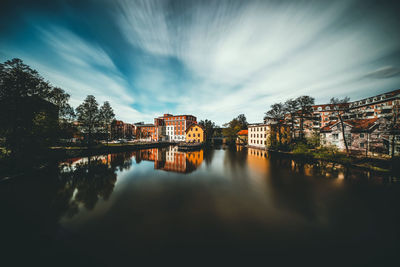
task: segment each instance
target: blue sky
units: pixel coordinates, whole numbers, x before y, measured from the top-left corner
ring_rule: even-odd
[[[316,98],[316,103],[326,103],[332,96],[356,99],[400,88],[400,8],[395,1],[284,1],[179,1],[147,0],[129,1],[125,0],[57,1],[6,1],[0,2],[0,61],[17,57],[37,70],[54,85],[62,88],[71,94],[71,104],[76,108],[88,94],[93,94],[99,102],[109,100],[118,118],[128,122],[146,121],[151,123],[153,118],[167,112],[175,114],[192,114],[201,119],[209,118],[220,125],[244,112],[250,122],[259,122],[271,104],[302,95],[310,95]]]

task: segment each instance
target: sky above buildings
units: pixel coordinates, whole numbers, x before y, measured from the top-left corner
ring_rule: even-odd
[[[71,95],[71,104],[76,108],[88,94],[93,94],[100,103],[109,100],[118,118],[128,122],[146,121],[151,123],[154,117],[167,113],[180,114],[192,114],[201,119],[210,119],[221,125],[244,112],[250,122],[260,122],[271,104],[302,95],[314,96],[317,103],[325,103],[332,97],[348,96],[353,100],[400,88],[400,6],[394,1],[345,0],[341,1],[223,1],[179,1],[129,0],[33,1],[0,1],[0,62],[16,57],[37,70],[54,85],[62,88]]]

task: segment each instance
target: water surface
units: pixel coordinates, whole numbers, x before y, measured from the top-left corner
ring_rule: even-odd
[[[386,266],[398,263],[399,221],[400,185],[395,178],[332,164],[312,164],[248,148],[210,148],[186,153],[178,151],[175,146],[163,149],[153,149],[83,158],[68,159],[40,172],[1,182],[0,187],[2,211],[1,227],[4,257],[0,261],[36,265],[69,266],[86,265],[107,266],[179,263],[186,265],[218,263],[238,263],[252,265],[261,260],[266,265],[290,265],[304,263],[311,265]]]

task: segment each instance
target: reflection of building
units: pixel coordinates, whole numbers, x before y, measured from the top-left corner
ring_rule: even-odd
[[[198,151],[184,152],[178,151],[178,147],[170,147],[168,148],[158,149],[158,148],[142,150],[137,152],[142,160],[154,161],[154,168],[166,171],[176,172],[183,173],[188,173],[193,171],[197,169],[201,164],[203,160],[203,150]]]
[[[200,143],[204,142],[204,130],[200,125],[193,123],[195,124],[191,124],[186,130],[186,142],[193,143]]]
[[[247,163],[250,168],[254,171],[258,172],[259,173],[265,173],[268,171],[269,167],[270,161],[266,160],[268,157],[268,152],[264,150],[257,149],[248,147],[247,152]]]

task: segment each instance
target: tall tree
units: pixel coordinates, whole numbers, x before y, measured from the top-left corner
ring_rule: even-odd
[[[81,131],[87,135],[87,142],[89,147],[91,146],[92,142],[93,135],[97,132],[100,124],[100,120],[98,104],[94,96],[92,95],[88,95],[82,104],[78,106],[76,110],[78,122],[79,122],[79,127],[83,130]]]
[[[208,141],[213,137],[216,125],[215,124],[215,123],[210,120],[206,119],[203,121],[202,119],[199,123],[205,130],[205,132],[207,140]]]
[[[246,118],[244,114],[240,114],[236,119],[237,119],[241,126],[241,129],[244,130],[248,128],[248,123]]]
[[[55,106],[47,102],[53,87],[41,77],[37,71],[24,64],[22,60],[15,58],[0,64],[0,132],[5,138],[6,142],[6,146],[11,152],[12,157],[17,156],[17,154],[29,156],[28,150],[37,154],[38,150],[50,144],[54,139],[57,125],[56,121]]]
[[[278,137],[279,141],[279,145],[281,145],[282,137],[281,133],[283,121],[285,117],[286,111],[283,103],[276,103],[272,105],[271,104],[271,109],[265,113],[266,117],[264,117],[264,119],[268,119],[266,118],[272,119],[277,127]]]
[[[106,134],[107,145],[108,145],[108,141],[110,136],[111,124],[114,119],[115,119],[115,115],[112,108],[107,100],[106,100],[100,108],[99,113],[100,118],[100,122],[102,126],[103,130]]]
[[[304,139],[304,120],[307,119],[312,119],[313,110],[312,109],[312,105],[314,105],[315,98],[308,96],[301,96],[295,99],[298,103],[299,109],[300,129],[300,138],[301,140]]]
[[[287,99],[289,100],[285,101],[284,106],[285,111],[287,114],[288,115],[287,120],[289,123],[292,136],[292,139],[296,138],[295,137],[294,127],[295,125],[296,113],[298,112],[299,108],[299,103],[295,100],[297,99]]]
[[[348,142],[347,138],[345,134],[345,128],[344,121],[342,115],[349,112],[349,108],[348,103],[350,99],[349,97],[346,97],[342,99],[334,98],[335,97],[331,98],[330,103],[331,104],[335,114],[339,119],[340,122],[342,135],[346,150],[346,153],[349,154]]]

